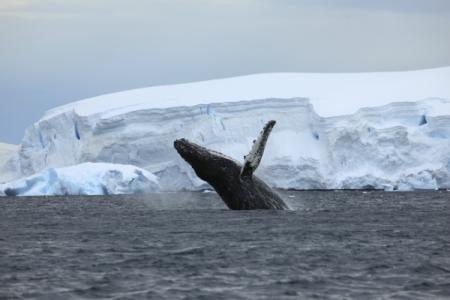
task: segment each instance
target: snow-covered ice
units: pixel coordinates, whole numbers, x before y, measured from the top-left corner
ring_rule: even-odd
[[[144,193],[157,191],[158,187],[157,177],[145,170],[129,165],[125,165],[102,163],[84,163],[74,166],[59,168],[49,168],[31,176],[4,184],[0,185],[0,194],[16,196],[34,196],[63,195],[98,195],[121,194]]]
[[[173,147],[173,140],[183,137],[242,161],[265,122],[272,119],[278,121],[267,144],[265,155],[256,174],[275,187],[286,188],[379,188],[390,190],[450,188],[450,67],[419,71],[383,73],[325,74],[262,74],[187,84],[145,88],[95,97],[52,109],[40,120],[28,128],[18,151],[5,164],[16,178],[33,175],[49,168],[58,168],[92,162],[133,165],[155,174],[161,190],[194,190],[206,187],[205,183],[198,179],[191,168],[177,154]],[[0,182],[8,180],[0,175]]]
[[[44,118],[51,118],[62,113],[73,111],[80,116],[89,116],[101,114],[103,119],[133,111],[195,105],[272,98],[308,98],[314,106],[316,112],[323,117],[335,116],[354,113],[361,107],[379,106],[398,101],[415,101],[430,98],[450,98],[450,89],[449,85],[450,67],[414,71],[396,72],[348,73],[276,73],[260,74],[182,84],[142,88],[104,95],[75,102],[55,108],[47,112]]]

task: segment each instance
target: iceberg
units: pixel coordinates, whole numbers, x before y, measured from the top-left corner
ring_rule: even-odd
[[[10,144],[0,143],[0,182],[5,181],[11,180],[17,177],[18,155],[19,146]]]
[[[87,162],[130,165],[156,175],[159,191],[199,190],[209,188],[178,155],[173,147],[173,140],[180,138],[188,139],[241,161],[251,148],[253,139],[265,123],[272,119],[277,121],[263,159],[256,174],[274,187],[300,189],[354,189],[369,188],[389,190],[405,190],[450,188],[450,67],[426,70],[403,72],[334,74],[308,74],[286,73],[262,74],[176,85],[152,87],[104,95],[71,103],[51,110],[26,130],[22,143],[9,159],[0,161],[0,167],[8,167],[8,178],[0,173],[0,182],[27,177],[54,169],[83,164]]]
[[[156,176],[145,170],[133,166],[103,163],[83,163],[75,166],[56,168],[49,168],[31,176],[4,184],[0,184],[0,194],[8,196],[41,196],[64,195],[99,195],[122,194],[145,193],[154,192],[158,190],[158,184]]]

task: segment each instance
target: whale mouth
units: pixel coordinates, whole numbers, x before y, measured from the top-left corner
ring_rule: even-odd
[[[183,149],[188,141],[186,139],[182,138],[183,139],[178,139],[174,141],[174,146],[175,148],[178,152]]]
[[[214,159],[222,159],[229,160],[238,165],[240,165],[240,163],[231,157],[224,154],[208,148],[199,145],[188,140],[184,138],[174,140],[174,147],[177,151],[185,160],[191,164],[193,159],[198,160],[202,160],[204,161]]]
[[[185,138],[181,138],[174,141],[174,147],[177,151],[183,158],[189,162],[191,162],[193,158],[194,159],[198,159],[206,154],[204,152],[204,148],[196,144],[191,142]]]
[[[181,157],[188,163],[189,163],[196,173],[200,178],[207,181],[211,176],[215,176],[217,172],[218,168],[215,166],[217,162],[214,155],[206,148],[189,141],[189,140],[182,138],[174,141],[174,147]]]
[[[196,145],[193,143],[187,140],[187,139],[182,138],[174,141],[174,146],[178,153],[181,154],[185,153],[188,151],[194,151],[194,149]]]

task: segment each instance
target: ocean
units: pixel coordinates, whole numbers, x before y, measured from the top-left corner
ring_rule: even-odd
[[[118,196],[77,196],[53,197],[0,198],[0,299],[301,299],[417,299],[450,298],[450,191],[398,192],[366,191],[279,191],[293,209],[289,211],[229,211],[214,192],[189,192]]]

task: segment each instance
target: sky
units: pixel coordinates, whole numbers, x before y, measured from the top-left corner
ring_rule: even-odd
[[[450,66],[450,0],[163,0],[0,0],[0,142],[20,143],[26,128],[39,119],[47,109],[74,101],[106,93],[155,85],[179,83],[266,72],[354,72],[411,70],[446,66]]]

